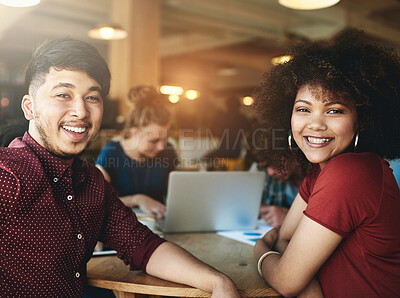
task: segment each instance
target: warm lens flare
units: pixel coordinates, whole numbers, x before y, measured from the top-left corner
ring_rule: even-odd
[[[247,106],[251,106],[254,102],[254,99],[252,97],[248,96],[244,97],[242,100],[243,104]]]
[[[187,90],[185,93],[185,97],[190,100],[195,100],[197,97],[198,99],[199,93],[195,90]]]
[[[171,96],[170,94],[168,98],[171,103],[175,103],[179,102],[180,99],[178,95],[176,95],[172,94]]]

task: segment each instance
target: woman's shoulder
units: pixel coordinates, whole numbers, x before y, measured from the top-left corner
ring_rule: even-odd
[[[118,141],[112,141],[110,142],[106,145],[105,145],[102,150],[104,153],[104,151],[115,152],[119,151],[122,147],[121,148],[121,143]]]
[[[100,153],[97,161],[96,162],[96,163],[101,164],[100,160],[103,160],[109,158],[113,158],[117,157],[121,155],[122,150],[120,142],[116,141],[113,141],[104,146]]]
[[[374,153],[366,152],[360,153],[343,153],[339,155],[332,158],[326,165],[332,167],[343,167],[350,168],[348,167],[357,168],[372,168],[381,167],[383,160],[380,156]]]
[[[360,182],[374,181],[378,181],[382,179],[383,173],[383,168],[387,162],[382,159],[379,155],[373,153],[366,152],[362,153],[344,153],[337,156],[331,159],[324,168],[321,172],[321,174],[330,176],[334,176],[341,179],[342,181],[347,179],[350,181],[358,180]]]

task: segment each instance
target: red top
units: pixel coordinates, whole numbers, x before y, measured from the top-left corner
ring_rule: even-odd
[[[98,240],[117,251],[120,258],[133,269],[144,269],[153,251],[164,241],[139,222],[133,212],[122,203],[110,184],[105,181],[100,171],[92,165],[76,158],[71,168],[40,146],[27,132],[23,138],[14,140],[8,148],[0,148],[0,283],[1,295],[8,297],[71,297],[82,296],[86,273],[86,265]]]
[[[375,154],[369,153],[345,153],[331,159],[322,170],[316,165],[303,182],[299,190],[300,195],[308,204],[304,214],[318,223],[344,237],[341,243],[320,270],[318,275],[325,297],[400,297],[400,191],[388,163]]]

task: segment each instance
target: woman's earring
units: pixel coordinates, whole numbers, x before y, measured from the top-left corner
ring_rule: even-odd
[[[359,135],[358,131],[355,137],[354,146],[354,150],[356,153],[358,143]]]
[[[292,135],[290,130],[288,137],[288,142],[290,151],[293,153],[292,146]]]

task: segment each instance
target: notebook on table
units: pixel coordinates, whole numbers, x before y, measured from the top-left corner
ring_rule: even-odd
[[[175,171],[170,173],[166,203],[166,213],[164,219],[157,219],[156,222],[159,228],[164,232],[199,232],[233,230],[251,229],[255,228],[259,212],[265,177],[265,173],[261,172],[244,172],[239,171],[229,172],[191,172]]]

